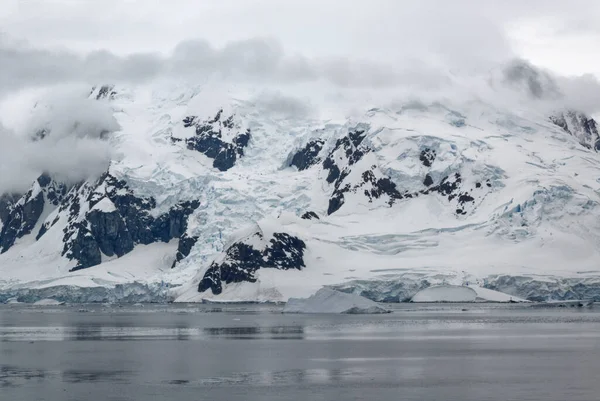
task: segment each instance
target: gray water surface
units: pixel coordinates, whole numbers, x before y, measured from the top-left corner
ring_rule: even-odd
[[[600,400],[600,314],[598,309],[539,309],[518,305],[397,305],[394,314],[365,316],[283,315],[280,307],[253,305],[238,306],[185,305],[126,307],[106,306],[44,307],[0,305],[0,400],[334,400],[508,400],[595,401]]]

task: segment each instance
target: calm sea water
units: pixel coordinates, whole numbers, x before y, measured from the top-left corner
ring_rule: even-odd
[[[600,399],[600,314],[598,309],[536,309],[520,306],[435,306],[401,305],[390,315],[350,316],[282,315],[279,307],[254,305],[218,307],[206,305],[151,307],[80,306],[43,307],[0,305],[0,400],[78,400],[474,400],[509,400],[596,401]]]

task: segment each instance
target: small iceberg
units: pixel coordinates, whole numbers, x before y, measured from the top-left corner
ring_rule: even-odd
[[[477,293],[474,289],[464,286],[440,285],[442,286],[433,286],[422,290],[413,296],[412,302],[424,303],[439,302],[475,302],[477,297]]]
[[[340,314],[375,314],[390,313],[391,311],[383,308],[373,301],[358,295],[345,293],[327,288],[322,288],[313,295],[307,298],[290,298],[284,308],[283,313],[317,313]]]
[[[64,302],[61,302],[54,299],[43,299],[33,303],[33,305],[38,306],[53,306],[64,305]]]
[[[527,302],[526,300],[500,292],[476,286],[471,287],[467,286],[441,285],[429,287],[420,291],[414,295],[411,301],[419,303],[454,302],[503,302],[507,303],[516,302]]]
[[[15,297],[8,299],[6,302],[6,304],[21,304],[16,297]]]

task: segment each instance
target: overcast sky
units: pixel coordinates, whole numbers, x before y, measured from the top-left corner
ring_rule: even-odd
[[[378,107],[383,93],[429,96],[447,94],[454,99],[465,96],[482,96],[512,107],[523,98],[528,106],[571,107],[594,114],[600,112],[600,0],[86,0],[1,0],[0,13],[0,192],[24,190],[43,170],[72,182],[105,171],[112,155],[103,135],[119,129],[108,106],[82,101],[91,86],[105,83],[144,82],[159,78],[190,79],[192,84],[209,80],[230,83],[270,84],[278,90],[284,84],[305,88],[332,86],[336,91],[353,92],[361,101],[376,93]],[[306,106],[293,99],[266,96],[265,107],[306,112]],[[44,99],[31,115],[30,103],[39,104],[36,91],[55,86],[67,88],[65,93],[46,89],[54,98]],[[31,141],[41,129],[51,133],[43,141]]]
[[[182,41],[201,38],[217,48],[230,42],[266,36],[278,41],[287,54],[301,54],[307,57],[348,57],[389,62],[402,62],[413,57],[419,59],[426,57],[450,59],[451,64],[463,65],[455,59],[486,61],[504,58],[513,53],[562,74],[600,73],[600,2],[595,0],[276,0],[3,0],[0,9],[0,30],[12,40],[25,40],[35,47],[71,49],[80,52],[104,49],[120,55],[149,52],[169,53]]]

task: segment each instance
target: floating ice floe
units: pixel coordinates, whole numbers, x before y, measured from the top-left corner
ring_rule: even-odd
[[[383,308],[373,301],[358,295],[345,293],[326,288],[322,288],[313,295],[307,298],[290,298],[283,310],[284,313],[319,313],[342,314],[373,314],[390,313],[390,311]]]
[[[434,302],[522,302],[526,302],[525,300],[503,293],[476,286],[472,287],[466,286],[441,285],[429,287],[420,291],[412,297],[412,302],[421,302],[425,303]]]
[[[61,302],[54,299],[43,299],[34,303],[33,305],[40,306],[52,306],[63,305],[64,303],[65,302]]]

